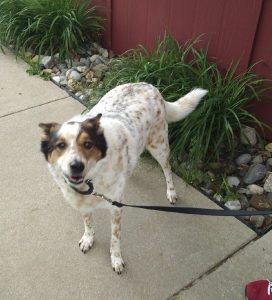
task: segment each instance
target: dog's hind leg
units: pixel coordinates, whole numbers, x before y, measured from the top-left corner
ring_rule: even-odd
[[[94,234],[93,223],[92,214],[90,213],[86,214],[83,214],[82,216],[84,221],[85,231],[80,241],[79,242],[79,247],[81,251],[85,254],[92,246],[94,241]]]
[[[111,211],[111,242],[110,246],[111,262],[113,270],[118,274],[121,274],[124,268],[124,263],[121,254],[120,244],[121,232],[121,209],[119,208],[112,208]]]
[[[162,168],[166,180],[167,188],[167,199],[171,204],[175,204],[177,200],[177,197],[173,182],[172,173],[169,161],[169,156],[170,152],[168,138],[168,125],[166,122],[154,128],[156,129],[151,131],[149,135],[148,143],[146,146],[147,149],[151,154],[158,162]]]

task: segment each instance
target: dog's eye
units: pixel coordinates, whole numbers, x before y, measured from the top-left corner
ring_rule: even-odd
[[[63,149],[64,149],[66,145],[65,144],[64,142],[61,142],[57,144],[57,148],[62,150]]]
[[[85,142],[84,143],[84,147],[87,149],[91,149],[93,145],[91,142],[87,141]]]

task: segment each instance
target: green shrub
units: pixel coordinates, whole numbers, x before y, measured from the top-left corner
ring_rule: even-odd
[[[257,75],[252,72],[252,66],[241,75],[236,75],[236,65],[231,66],[224,74],[220,72],[216,63],[209,62],[207,56],[207,49],[196,50],[195,46],[198,40],[190,41],[184,45],[179,45],[171,36],[166,36],[163,40],[159,41],[154,51],[150,52],[142,47],[129,51],[119,58],[113,61],[100,88],[95,92],[99,97],[115,86],[123,83],[144,81],[152,84],[158,88],[167,101],[175,101],[195,87],[201,87],[210,91],[194,112],[184,120],[170,125],[169,132],[172,160],[180,160],[185,153],[190,154],[185,157],[192,161],[202,160],[206,162],[219,158],[221,150],[230,152],[233,147],[235,133],[245,124],[249,122],[261,125],[259,121],[250,113],[246,109],[251,100],[258,98],[264,80],[259,79]]]
[[[61,59],[71,57],[86,41],[93,40],[97,40],[100,34],[101,28],[101,18],[95,15],[95,7],[90,5],[90,0],[56,0],[52,1],[48,0],[2,0],[0,3],[0,44],[8,46],[12,44],[17,52],[30,49],[36,53],[41,54],[47,54],[51,55],[59,53]]]

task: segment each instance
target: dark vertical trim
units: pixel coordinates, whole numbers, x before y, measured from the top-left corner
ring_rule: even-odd
[[[252,59],[255,48],[256,42],[257,36],[258,38],[258,33],[260,25],[261,18],[263,14],[264,8],[264,2],[267,0],[260,0],[258,1],[262,1],[259,12],[259,15],[258,20],[256,24],[256,27],[253,40],[252,43],[251,51],[250,52],[248,61],[247,66],[250,67],[248,66],[252,63]]]

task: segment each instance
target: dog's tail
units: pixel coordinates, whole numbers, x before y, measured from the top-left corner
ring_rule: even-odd
[[[166,115],[166,119],[168,123],[179,121],[183,119],[193,111],[196,107],[202,98],[206,95],[208,91],[201,88],[195,88],[187,94],[179,99],[175,102],[166,102],[165,100]]]

